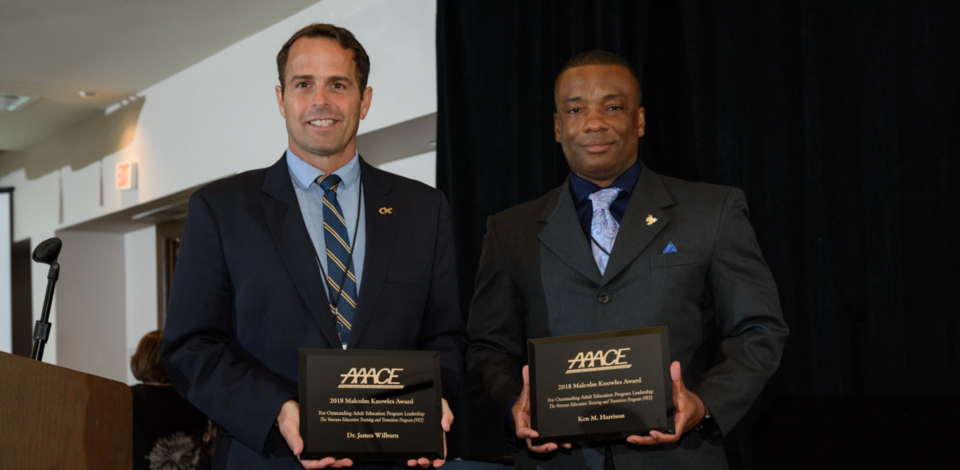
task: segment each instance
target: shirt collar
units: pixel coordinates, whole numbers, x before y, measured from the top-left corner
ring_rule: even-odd
[[[614,187],[619,188],[629,195],[635,187],[641,173],[642,167],[639,157],[636,162],[615,179],[609,187]],[[577,206],[583,203],[589,195],[601,189],[599,186],[575,174],[571,174],[570,185]]]
[[[288,167],[295,183],[302,189],[306,190],[310,188],[320,176],[325,175],[322,171],[306,162],[295,154],[288,148],[286,152],[286,158]],[[340,184],[343,189],[347,189],[359,182],[360,172],[359,156],[357,150],[352,158],[347,164],[332,173],[338,176],[342,179]]]

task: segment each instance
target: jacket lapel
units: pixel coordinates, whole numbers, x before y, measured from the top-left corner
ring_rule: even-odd
[[[285,158],[281,157],[280,161],[268,168],[262,189],[262,205],[268,225],[288,270],[304,302],[332,347],[340,345],[335,322],[326,297],[323,281],[312,249],[313,245],[306,228],[293,186]]]
[[[673,204],[673,200],[667,192],[659,176],[648,168],[644,166],[625,213],[606,269],[600,284],[600,288],[604,286],[632,262],[663,228],[669,223],[670,219],[662,209]]]
[[[350,348],[355,347],[366,325],[373,314],[373,310],[386,280],[392,254],[392,248],[397,228],[397,218],[401,214],[395,214],[402,208],[395,208],[393,213],[380,214],[381,207],[393,207],[389,196],[393,189],[388,187],[379,176],[379,171],[361,159],[361,172],[366,241],[366,249],[358,303],[348,344]]]
[[[583,231],[576,213],[569,187],[569,177],[557,192],[557,199],[555,204],[550,203],[546,204],[540,220],[546,224],[539,234],[540,242],[549,249],[560,259],[582,275],[596,283],[600,284],[601,276],[599,270],[592,256],[591,250]]]

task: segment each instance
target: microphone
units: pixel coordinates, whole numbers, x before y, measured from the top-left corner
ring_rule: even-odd
[[[53,237],[39,244],[35,249],[32,255],[32,259],[36,262],[47,264],[52,264],[56,262],[60,251],[62,247],[62,242],[59,238]]]
[[[31,358],[42,361],[44,347],[49,338],[50,330],[52,326],[48,321],[55,285],[58,279],[60,266],[57,260],[62,247],[62,241],[55,237],[44,241],[37,246],[31,256],[35,262],[51,265],[48,274],[48,283],[43,305],[41,318],[37,320],[35,326]]]

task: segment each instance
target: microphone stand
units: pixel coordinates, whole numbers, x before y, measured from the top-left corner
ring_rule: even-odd
[[[41,243],[32,255],[35,261],[51,264],[47,275],[48,282],[43,304],[41,318],[36,321],[33,339],[31,358],[41,362],[45,345],[49,338],[52,325],[48,322],[56,283],[59,276],[60,265],[57,260],[61,245],[61,240],[54,238]]]

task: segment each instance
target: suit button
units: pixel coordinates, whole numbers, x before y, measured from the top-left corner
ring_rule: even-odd
[[[599,294],[598,299],[599,302],[604,304],[609,303],[612,298],[613,297],[609,294],[605,292]]]

